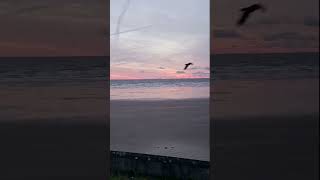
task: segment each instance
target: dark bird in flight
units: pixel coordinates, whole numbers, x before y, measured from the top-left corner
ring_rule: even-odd
[[[243,25],[247,20],[249,18],[250,14],[257,10],[262,10],[264,13],[266,9],[263,5],[256,3],[258,4],[254,4],[248,7],[242,8],[240,11],[242,12],[242,16],[241,17],[238,21],[237,24],[239,26]]]
[[[193,65],[193,63],[188,63],[184,65],[186,66],[185,67],[184,70],[185,70],[191,65]]]

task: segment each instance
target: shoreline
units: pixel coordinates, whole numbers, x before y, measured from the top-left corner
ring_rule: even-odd
[[[207,98],[195,98],[173,99],[174,98],[170,99],[166,99],[162,98],[156,99],[157,98],[153,99],[152,98],[140,99],[110,99],[110,105],[113,101],[114,103],[121,102],[142,102],[140,103],[144,102],[148,103],[149,102],[164,102],[168,101],[177,102],[200,101],[208,101],[209,103],[210,99],[209,97]]]
[[[290,116],[295,115],[319,113],[319,78],[310,78],[306,79],[278,80],[265,80],[261,81],[253,80],[254,81],[246,80],[239,81],[233,80],[216,80],[214,85],[211,90],[211,95],[214,95],[211,99],[212,106],[210,107],[212,117],[225,118],[239,118],[248,117],[271,116]]]

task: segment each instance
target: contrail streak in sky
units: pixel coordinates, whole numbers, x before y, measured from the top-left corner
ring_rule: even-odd
[[[121,13],[118,18],[116,30],[117,31],[113,34],[117,35],[121,33],[120,31],[120,27],[124,16],[128,9],[130,4],[130,0],[126,0],[126,1],[123,7],[123,11]]]
[[[124,31],[120,32],[115,32],[117,33],[110,34],[110,36],[118,35],[124,33],[137,31],[151,27],[153,25],[147,25],[149,26],[145,26],[137,28]]]

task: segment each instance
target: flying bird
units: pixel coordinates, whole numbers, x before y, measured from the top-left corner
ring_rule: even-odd
[[[242,16],[241,17],[238,21],[237,24],[239,26],[243,25],[247,20],[249,18],[250,14],[257,10],[262,10],[264,13],[266,9],[263,5],[256,3],[258,4],[254,4],[248,7],[242,8],[240,11],[242,12]]]
[[[185,67],[184,70],[185,70],[191,65],[193,65],[193,63],[188,63],[184,65],[186,66]]]

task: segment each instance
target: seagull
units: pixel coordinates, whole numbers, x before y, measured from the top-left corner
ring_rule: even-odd
[[[243,13],[240,19],[238,20],[237,25],[240,26],[244,24],[250,15],[252,13],[257,10],[262,10],[264,13],[266,9],[263,5],[256,3],[258,4],[254,4],[248,7],[242,8],[240,11]]]
[[[193,63],[188,63],[186,64],[185,65],[184,71],[185,70],[189,67],[188,66],[193,65]]]

